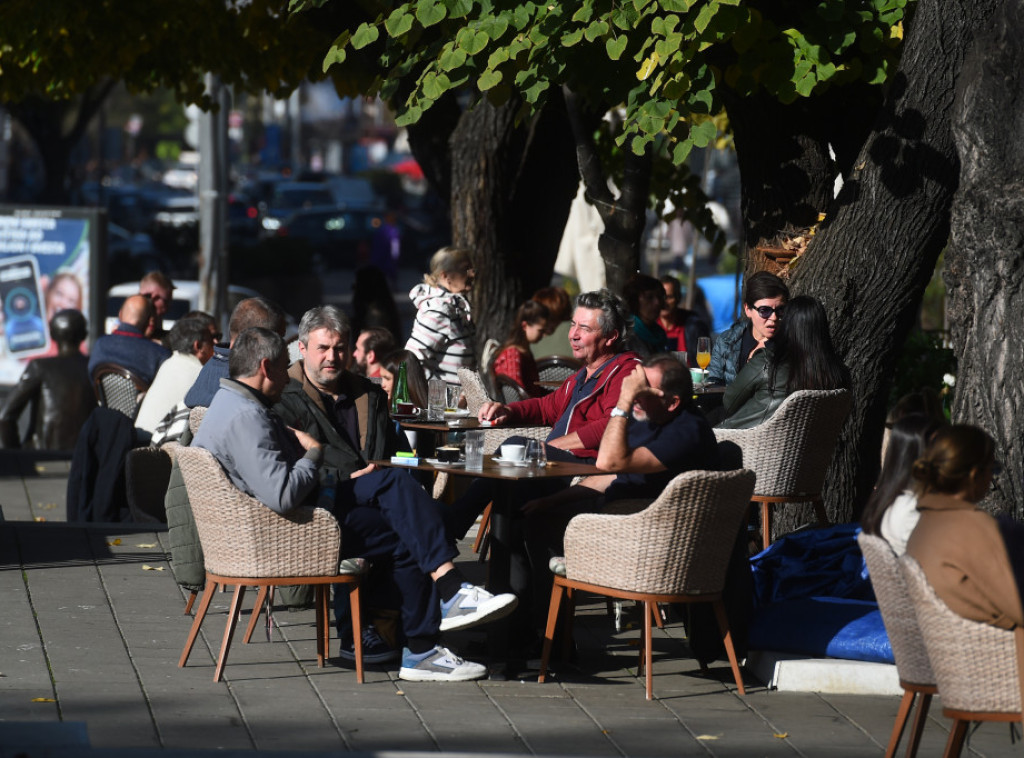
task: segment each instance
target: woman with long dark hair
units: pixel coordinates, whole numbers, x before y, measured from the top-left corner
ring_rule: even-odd
[[[495,375],[504,375],[512,379],[525,389],[531,397],[542,397],[547,391],[539,385],[539,374],[535,360],[529,346],[539,341],[544,335],[547,328],[549,313],[547,307],[538,301],[530,300],[520,305],[505,342],[500,349],[493,363],[493,371]]]
[[[862,514],[861,523],[864,532],[883,537],[898,556],[905,552],[907,540],[918,522],[917,496],[913,491],[913,465],[924,453],[931,437],[943,424],[925,414],[913,413],[900,418],[893,424],[882,467],[873,492]]]
[[[756,426],[769,418],[787,396],[798,390],[829,390],[850,387],[849,372],[834,349],[824,308],[817,299],[807,296],[792,298],[786,307],[785,316],[774,338],[766,342],[765,347],[756,351],[724,393],[723,402],[726,417],[719,427],[741,429]]]
[[[387,394],[390,402],[402,362],[406,363],[406,375],[410,401],[418,408],[426,408],[428,395],[427,381],[422,367],[417,357],[411,351],[402,349],[391,352],[382,359],[381,378],[381,387]]]

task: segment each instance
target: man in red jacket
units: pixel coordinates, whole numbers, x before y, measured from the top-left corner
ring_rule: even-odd
[[[601,439],[620,394],[621,383],[640,362],[636,353],[623,350],[629,316],[624,301],[607,289],[578,295],[569,333],[570,346],[574,357],[583,363],[583,367],[549,395],[506,404],[495,402],[484,403],[478,414],[478,420],[509,426],[551,426],[552,430],[547,439],[547,459],[591,463],[595,462]],[[450,536],[461,538],[491,500],[492,480],[476,480],[445,514]],[[570,480],[547,478],[522,486],[524,501],[544,496],[568,486]],[[518,443],[522,438],[511,438]]]
[[[583,368],[564,382],[556,391],[542,397],[505,404],[495,402],[485,403],[478,413],[479,420],[510,426],[553,426],[547,441],[552,459],[594,461],[600,441],[619,396],[622,381],[640,361],[635,353],[623,350],[629,315],[622,300],[606,289],[581,294],[577,299],[569,334],[570,346],[574,357],[583,364]]]

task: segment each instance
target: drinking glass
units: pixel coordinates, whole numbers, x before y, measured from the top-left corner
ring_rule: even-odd
[[[709,337],[699,337],[697,341],[697,348],[696,357],[697,363],[701,370],[702,379],[700,384],[702,391],[706,386],[706,369],[710,362],[711,356],[711,345]]]
[[[448,412],[454,412],[458,410],[459,404],[459,400],[461,393],[461,386],[456,384],[446,384],[446,395],[445,410]]]
[[[441,379],[434,378],[430,380],[428,384],[428,402],[427,417],[428,421],[443,421],[446,408],[447,396],[446,391],[447,387],[446,383]]]
[[[546,446],[545,442],[540,440],[532,439],[527,441],[526,454],[526,460],[530,466],[543,467],[547,466]]]
[[[466,432],[465,443],[465,460],[467,469],[476,470],[481,470],[483,466],[484,431],[480,430],[471,430]]]

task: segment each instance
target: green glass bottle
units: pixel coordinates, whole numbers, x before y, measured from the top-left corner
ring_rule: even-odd
[[[399,367],[398,375],[396,379],[392,394],[392,413],[398,413],[400,404],[410,403],[410,398],[408,384],[406,362],[402,361]]]

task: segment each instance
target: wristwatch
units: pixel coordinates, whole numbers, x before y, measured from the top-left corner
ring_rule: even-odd
[[[631,417],[631,413],[616,407],[611,410],[610,415],[611,418],[620,417],[628,419],[632,418]]]

